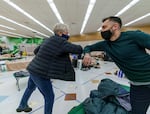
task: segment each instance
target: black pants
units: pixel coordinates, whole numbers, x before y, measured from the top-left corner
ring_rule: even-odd
[[[131,85],[130,92],[130,97],[132,109],[132,114],[146,114],[147,111],[150,104],[150,85],[146,85],[140,86]]]

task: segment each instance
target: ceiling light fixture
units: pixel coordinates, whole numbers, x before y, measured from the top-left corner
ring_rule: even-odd
[[[103,28],[101,26],[97,31],[99,31]]]
[[[90,16],[94,6],[95,6],[96,0],[90,0],[87,10],[84,20],[82,26],[80,33],[81,35],[83,32],[85,27]]]
[[[15,35],[10,34],[12,35],[5,33],[1,33],[0,31],[0,36],[4,36],[4,37],[8,36],[13,37],[17,37],[19,36]]]
[[[14,8],[18,11],[20,12],[35,22],[50,32],[53,33],[53,31],[51,30],[39,21],[32,16],[28,13],[26,12],[18,6],[9,0],[2,0],[4,1]]]
[[[47,0],[48,3],[52,10],[56,16],[58,20],[60,23],[64,23],[59,12],[58,11],[54,2],[52,1],[54,0]]]
[[[16,33],[3,30],[0,30],[0,32],[2,32],[15,35],[25,37],[29,38],[29,36],[21,35],[23,34],[18,34]]]
[[[8,18],[1,15],[0,14],[0,18],[10,22],[12,23],[20,26],[31,31],[33,31],[46,37],[50,37],[49,36],[42,33],[34,29],[30,28],[26,26],[16,22]]]
[[[2,27],[6,28],[10,30],[17,30],[15,29],[14,28],[3,25],[0,24],[0,27]]]
[[[140,1],[141,0],[133,0],[121,10],[114,16],[119,16],[129,9],[130,8],[134,6],[134,5]],[[101,26],[100,29],[99,27],[97,31],[100,31],[101,30]]]
[[[117,13],[115,16],[119,16],[132,7],[141,0],[132,0],[130,3]]]
[[[145,18],[149,16],[150,16],[150,13],[147,13],[147,14],[136,19],[124,25],[124,26],[128,26],[132,24]]]
[[[42,39],[44,38],[38,35],[33,36],[37,38],[42,38]]]

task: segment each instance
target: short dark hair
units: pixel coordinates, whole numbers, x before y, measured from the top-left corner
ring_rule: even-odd
[[[122,20],[118,17],[114,16],[110,16],[105,18],[101,21],[103,22],[107,20],[114,21],[112,22],[116,22],[120,25],[120,29],[122,26]]]

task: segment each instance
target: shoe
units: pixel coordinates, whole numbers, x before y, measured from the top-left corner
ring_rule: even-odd
[[[28,105],[27,107],[23,108],[18,107],[16,110],[16,112],[20,112],[25,111],[23,112],[28,112],[32,111],[32,107],[31,109]]]

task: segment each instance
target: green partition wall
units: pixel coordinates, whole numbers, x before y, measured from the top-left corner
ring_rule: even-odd
[[[18,38],[12,37],[8,37],[9,42],[17,45],[21,43],[33,44],[37,44],[38,45],[42,43],[43,41],[43,39],[41,38]]]
[[[4,49],[3,48],[3,52],[6,53],[12,53],[14,50],[19,49],[19,45],[22,44],[33,44],[40,45],[43,41],[43,39],[41,38],[35,38],[37,37],[33,38],[27,38],[19,37],[21,38],[13,37],[5,37],[5,40],[5,41],[3,41],[4,39],[1,39],[0,37],[0,45],[2,42],[4,42],[9,46],[7,47],[11,47],[11,49],[6,49],[8,50]]]

